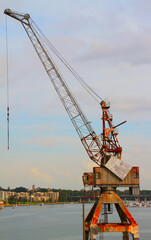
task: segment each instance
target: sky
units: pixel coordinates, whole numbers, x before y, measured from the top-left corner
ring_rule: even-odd
[[[14,19],[7,17],[3,14],[4,9],[9,8],[20,13],[29,13],[31,17],[38,26],[61,54],[87,83],[104,99],[110,101],[111,106],[110,110],[114,117],[114,125],[127,120],[126,124],[122,125],[119,130],[119,142],[123,149],[122,160],[132,165],[140,167],[140,189],[151,189],[151,126],[151,83],[150,79],[151,71],[151,19],[150,14],[151,2],[146,0],[99,0],[54,0],[25,0],[0,0],[0,6],[0,105],[0,145],[1,149],[0,162],[0,186],[12,188],[22,186],[30,188],[34,183],[36,187],[43,187],[73,189],[83,189],[82,176],[84,172],[92,171],[94,164],[88,157],[72,124],[28,38],[21,24]],[[56,64],[85,114],[91,123],[96,133],[100,134],[102,130],[101,115],[101,108],[70,75],[57,59],[53,56]],[[7,150],[7,122],[6,118],[7,100],[6,29],[7,20],[8,44],[8,65],[10,116],[10,151]]]

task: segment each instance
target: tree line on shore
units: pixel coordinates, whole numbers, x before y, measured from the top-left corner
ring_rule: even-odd
[[[55,192],[59,192],[59,202],[66,202],[79,201],[83,199],[97,197],[99,194],[99,190],[89,191],[84,191],[84,189],[80,190],[76,190],[62,189],[58,189],[52,188],[51,191]],[[27,188],[23,187],[17,187],[11,190],[9,186],[7,189],[0,187],[0,191],[10,191],[18,193],[23,192],[30,192],[28,193],[32,194],[33,190],[28,190]],[[128,196],[129,194],[128,190],[122,191],[118,190],[117,193],[119,196],[124,197]],[[141,190],[140,193],[140,195],[146,195],[151,196],[151,190]],[[48,192],[48,188],[37,188],[36,191],[41,192]]]

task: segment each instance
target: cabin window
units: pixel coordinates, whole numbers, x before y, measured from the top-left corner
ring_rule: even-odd
[[[136,172],[134,174],[134,179],[139,179],[139,174],[140,173]]]
[[[101,173],[96,173],[96,179],[101,179]]]
[[[88,175],[84,175],[83,178],[83,180],[84,184],[88,184]]]

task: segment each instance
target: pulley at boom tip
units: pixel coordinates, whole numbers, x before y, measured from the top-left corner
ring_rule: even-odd
[[[4,11],[4,15],[5,14],[21,22],[21,23],[29,26],[30,24],[30,20],[29,22],[30,16],[27,12],[26,14],[19,13],[15,11],[13,11],[9,9],[5,9]]]
[[[5,9],[4,12],[4,14],[13,16],[14,14],[20,16],[21,16],[28,20],[30,17],[30,15],[28,13],[24,14],[20,13],[15,11],[16,12],[9,10],[11,9]]]

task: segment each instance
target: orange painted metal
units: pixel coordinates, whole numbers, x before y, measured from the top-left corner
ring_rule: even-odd
[[[95,240],[98,233],[101,232],[123,232],[123,240],[129,240],[129,233],[132,234],[134,240],[139,240],[139,228],[137,223],[132,216],[121,199],[116,193],[116,187],[128,187],[131,189],[135,189],[139,190],[139,167],[132,167],[123,180],[122,180],[116,175],[104,166],[109,159],[107,153],[111,153],[118,158],[121,158],[122,150],[118,141],[112,122],[112,117],[108,110],[109,106],[104,102],[101,103],[103,115],[102,116],[103,125],[102,142],[102,150],[104,153],[104,158],[102,159],[103,163],[100,167],[94,167],[92,172],[87,172],[83,174],[83,180],[84,186],[100,187],[102,192],[101,196],[97,199],[85,220],[85,228],[86,236],[85,240],[89,240],[89,235],[91,240]],[[104,218],[105,222],[101,222],[100,219],[101,212],[104,206],[105,210],[105,205],[114,204],[120,218],[121,222],[117,223],[108,223],[107,221],[108,217]],[[90,148],[94,146],[92,143]],[[106,213],[108,212],[104,212],[104,217]]]
[[[100,232],[119,232],[128,233],[126,234],[131,233],[133,237],[133,239],[139,240],[139,228],[137,223],[132,216],[121,199],[120,198],[114,191],[107,191],[101,195],[99,199],[94,205],[91,210],[89,214],[85,220],[85,231],[90,233],[89,234],[91,235],[92,239],[95,239],[95,236]],[[100,223],[99,220],[102,208],[104,204],[112,204],[112,203],[116,205],[121,222],[119,223],[110,223],[104,222],[106,223]]]
[[[122,151],[122,147],[120,145],[118,140],[116,130],[115,132],[114,127],[112,123],[113,118],[109,111],[110,106],[109,105],[108,106],[106,102],[102,101],[101,103],[102,111],[102,121],[103,123],[102,144],[104,150],[109,153],[113,153],[117,155],[121,158]],[[107,159],[106,161],[103,163],[106,163]]]

